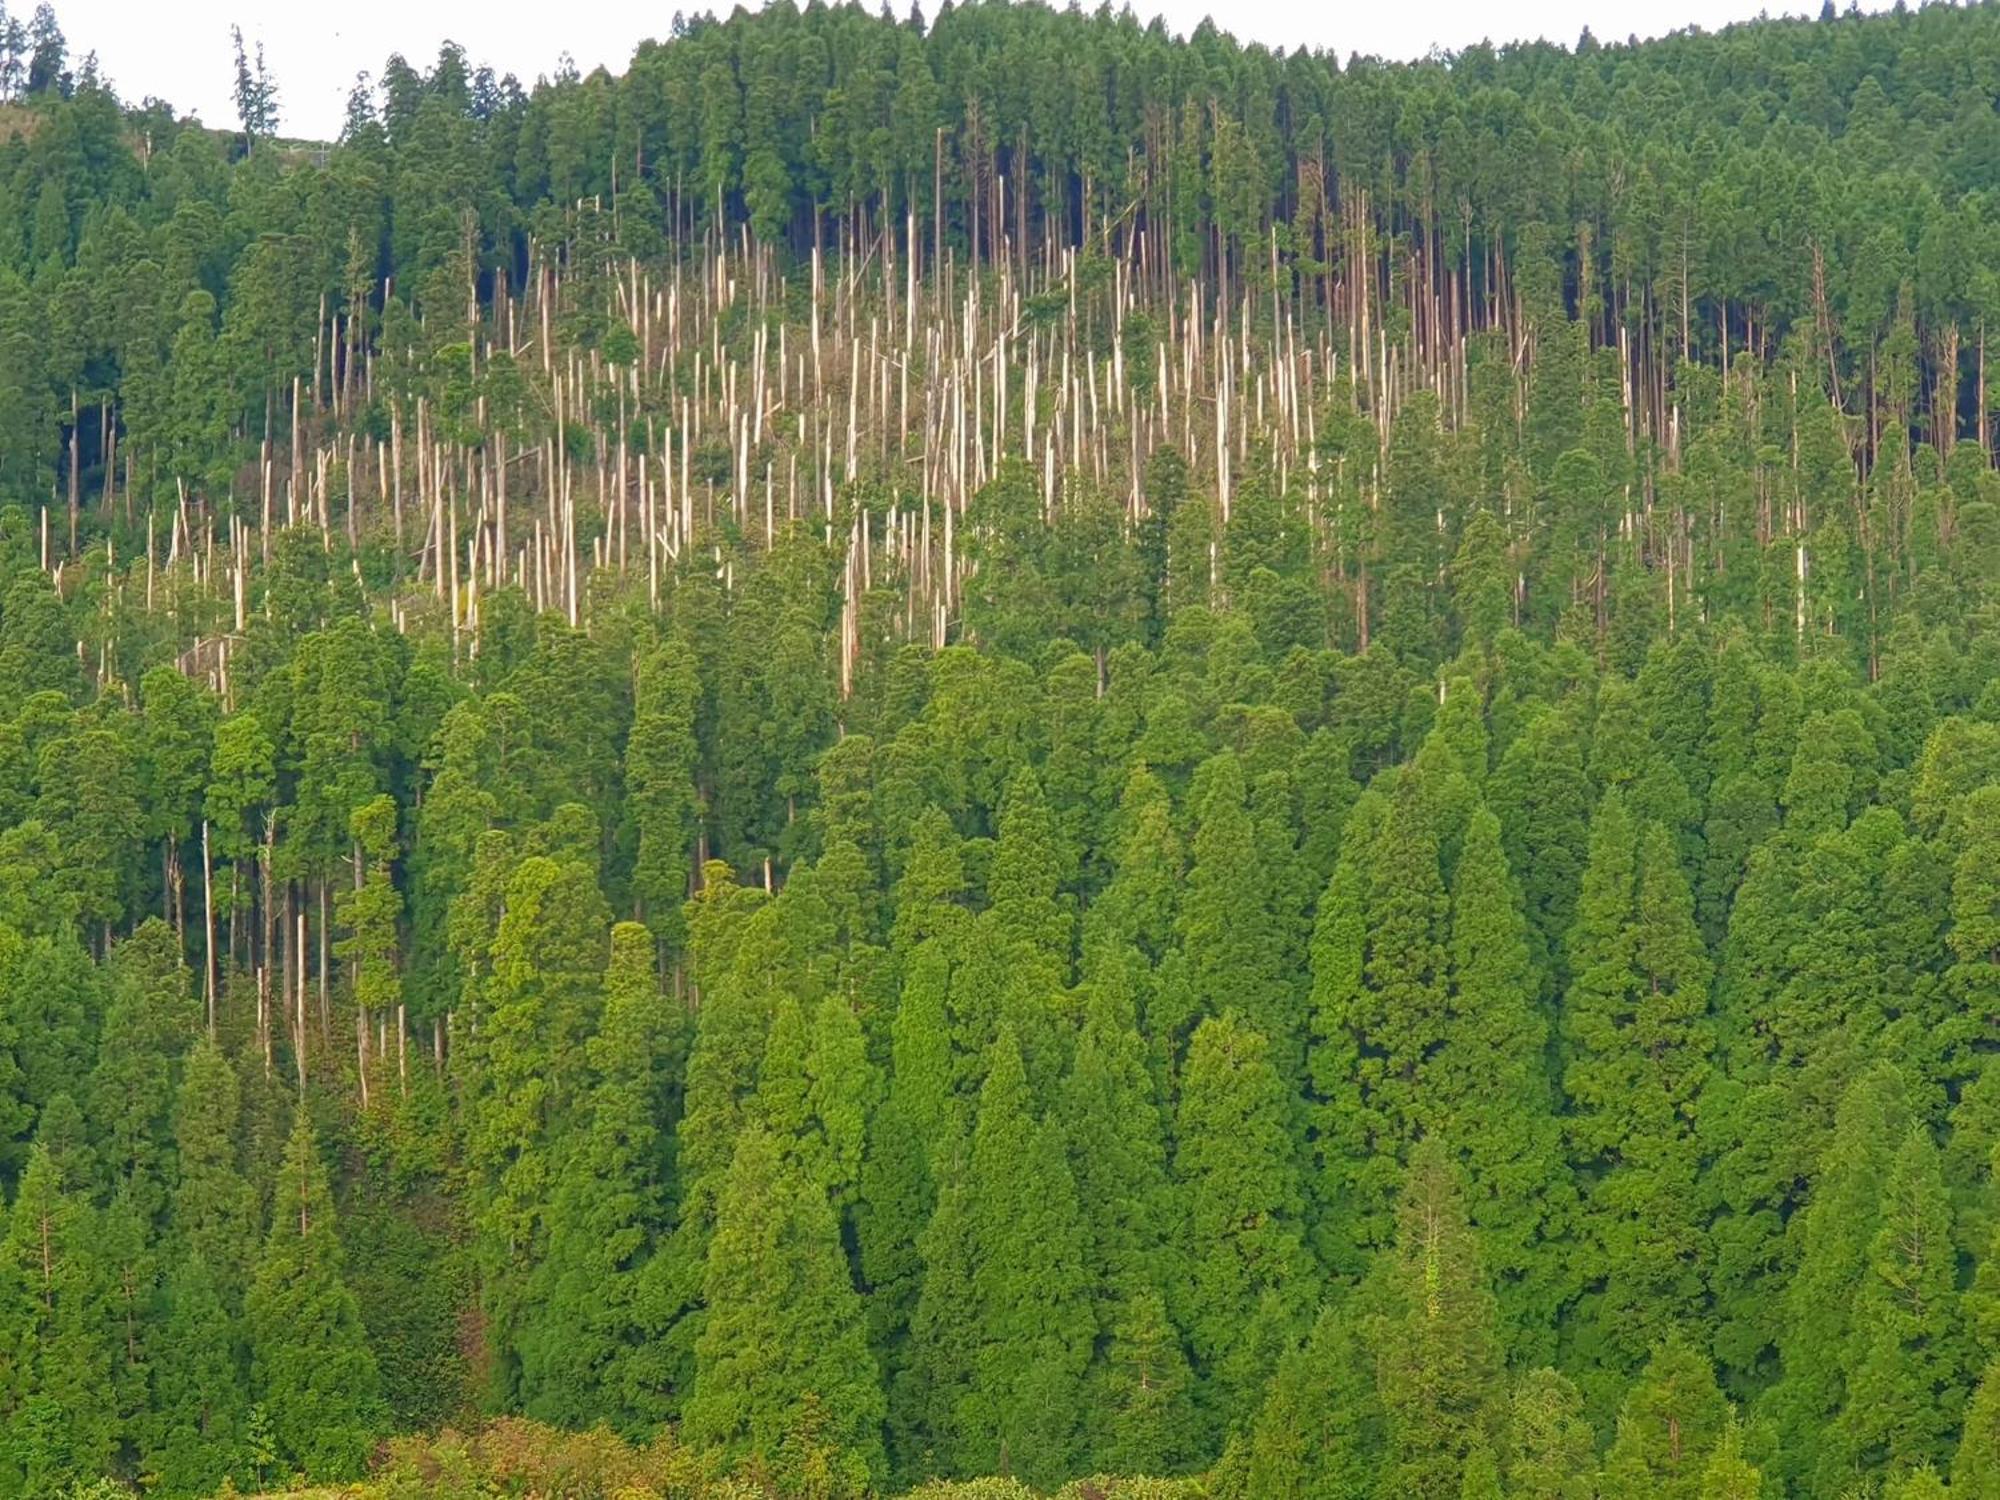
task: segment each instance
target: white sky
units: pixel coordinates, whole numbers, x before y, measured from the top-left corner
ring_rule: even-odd
[[[233,125],[231,24],[240,24],[249,43],[261,39],[281,92],[282,134],[320,139],[337,134],[355,72],[376,73],[393,50],[424,70],[447,38],[460,42],[471,60],[531,83],[567,50],[586,73],[601,63],[620,73],[640,39],[665,33],[677,0],[566,0],[555,7],[515,0],[346,0],[331,5],[296,0],[55,0],[74,57],[95,48],[103,70],[128,102],[155,95],[215,126]],[[1653,36],[1691,24],[1710,29],[1759,14],[1817,12],[1820,0],[1525,0],[1510,7],[1467,0],[1226,0],[1131,0],[1142,19],[1157,13],[1183,33],[1214,11],[1221,26],[1247,41],[1403,58],[1420,57],[1432,48],[1538,38],[1572,44],[1587,23],[1602,41]],[[10,0],[25,17],[34,0]],[[908,0],[892,0],[897,15],[907,12]],[[681,0],[691,12],[710,6]]]

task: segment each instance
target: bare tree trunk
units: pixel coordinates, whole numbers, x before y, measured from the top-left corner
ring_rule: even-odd
[[[217,989],[215,951],[215,930],[213,907],[212,861],[208,821],[204,818],[201,823],[204,914],[204,986],[207,1029],[212,1042],[217,1032]]]

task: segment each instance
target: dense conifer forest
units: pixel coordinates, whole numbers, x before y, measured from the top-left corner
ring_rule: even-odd
[[[498,80],[456,48],[360,82],[337,144],[281,140],[282,85],[239,53],[239,131],[120,100],[45,8],[0,39],[0,1500],[368,1481],[383,1498],[1065,1496],[1072,1500],[1994,1500],[2000,1492],[2000,502],[1986,339],[2000,330],[2000,7],[1763,22],[1636,45],[1483,47],[1409,66],[1267,51],[1114,14],[977,0],[922,16],[779,0],[756,14],[680,19],[623,74]]]

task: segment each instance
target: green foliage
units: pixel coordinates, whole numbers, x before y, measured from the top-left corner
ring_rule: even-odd
[[[241,137],[118,100],[45,10],[0,32],[0,1497],[350,1481],[401,1430],[370,1496],[997,1496],[1881,1497],[1995,1490],[2000,1110],[2000,502],[1985,340],[2000,311],[1991,7],[1783,19],[1639,44],[1480,46],[1413,64],[1347,64],[1032,3],[895,16],[810,4],[679,19],[620,74],[563,68],[526,89],[448,47],[422,69],[394,57],[325,149],[274,143],[271,81],[241,57]]]
[[[755,1125],[741,1134],[720,1196],[704,1285],[708,1312],[697,1347],[696,1382],[685,1413],[687,1437],[735,1459],[776,1454],[803,1398],[816,1397],[826,1422],[825,1433],[855,1484],[882,1470],[881,1426],[885,1411],[879,1376],[867,1346],[861,1304],[850,1282],[832,1212],[822,1191],[787,1161],[768,1132]]]
[[[252,1393],[267,1422],[276,1459],[314,1482],[340,1481],[359,1474],[381,1425],[378,1372],[363,1329],[359,1306],[342,1275],[342,1256],[325,1169],[310,1121],[300,1110],[274,1181],[271,1228],[245,1299]]]

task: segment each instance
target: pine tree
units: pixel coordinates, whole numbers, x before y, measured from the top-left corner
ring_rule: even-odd
[[[253,1397],[265,1411],[279,1456],[312,1482],[337,1482],[359,1476],[381,1426],[378,1371],[363,1329],[359,1306],[343,1277],[341,1251],[325,1169],[309,1117],[299,1109],[274,1186],[271,1227],[245,1301]]]
[[[1496,1430],[1502,1362],[1495,1327],[1495,1307],[1464,1206],[1456,1168],[1444,1146],[1428,1139],[1414,1150],[1397,1210],[1395,1247],[1383,1271],[1385,1307],[1369,1331],[1378,1366],[1377,1383],[1387,1420],[1388,1446],[1379,1493],[1455,1500],[1465,1480],[1467,1457],[1487,1444]]]
[[[885,1411],[879,1376],[867,1343],[863,1311],[849,1277],[835,1219],[823,1191],[786,1159],[769,1132],[755,1125],[742,1132],[719,1197],[704,1283],[707,1312],[696,1346],[696,1384],[685,1408],[684,1432],[691,1442],[716,1448],[733,1461],[776,1458],[804,1399],[814,1397],[848,1481],[863,1484],[883,1471],[882,1427]]]

